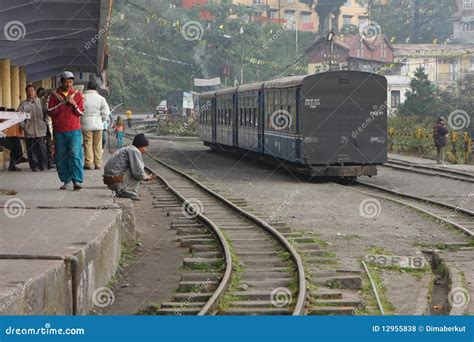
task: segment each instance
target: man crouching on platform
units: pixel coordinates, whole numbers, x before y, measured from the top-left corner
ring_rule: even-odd
[[[155,175],[148,175],[144,169],[145,166],[142,158],[142,154],[146,153],[149,143],[144,134],[139,134],[134,137],[132,145],[120,149],[115,152],[104,167],[104,183],[112,190],[116,192],[116,196],[120,198],[129,198],[138,201],[141,199],[138,193],[138,188],[141,180],[147,181],[154,179]]]

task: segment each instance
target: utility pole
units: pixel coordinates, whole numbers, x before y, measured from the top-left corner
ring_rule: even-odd
[[[333,29],[332,28],[327,37],[327,41],[328,41],[330,46],[329,65],[329,71],[332,71],[332,63],[334,51],[334,40],[335,34]]]
[[[278,0],[278,24],[281,25],[281,0]]]
[[[295,44],[295,58],[299,57],[298,56],[298,23],[297,18],[295,13],[294,19],[295,18],[296,31]]]
[[[372,0],[367,0],[367,4],[368,8],[367,10],[368,22],[369,27],[371,24],[371,14]]]

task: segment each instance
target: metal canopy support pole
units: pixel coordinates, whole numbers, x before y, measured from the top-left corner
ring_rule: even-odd
[[[27,98],[25,89],[27,84],[26,70],[24,66],[21,66],[19,69],[19,84],[20,90],[19,88],[20,94],[20,101],[24,101]]]
[[[11,108],[11,87],[10,64],[10,60],[0,60],[0,70],[1,78],[0,82],[2,83],[2,107],[9,108]]]
[[[11,108],[17,109],[19,107],[20,103],[20,74],[19,67],[17,66],[11,66],[11,71],[10,75],[11,83]]]

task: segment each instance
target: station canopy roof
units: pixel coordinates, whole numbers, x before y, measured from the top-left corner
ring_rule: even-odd
[[[25,66],[28,80],[34,81],[58,75],[65,70],[76,72],[90,72],[100,76],[105,67],[106,59],[106,41],[113,0],[0,0],[0,59],[11,59],[11,65]]]

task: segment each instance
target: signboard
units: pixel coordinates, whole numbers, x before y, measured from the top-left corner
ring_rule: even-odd
[[[216,77],[218,78],[208,79],[199,79],[195,78],[194,81],[194,86],[204,87],[205,86],[217,86],[221,84],[221,80],[220,77]]]
[[[183,109],[194,109],[194,104],[193,97],[192,93],[188,92],[183,92]]]
[[[378,265],[382,267],[395,267],[417,269],[423,269],[426,265],[426,261],[424,257],[420,256],[397,256],[375,255],[368,255],[364,258],[366,262]]]

